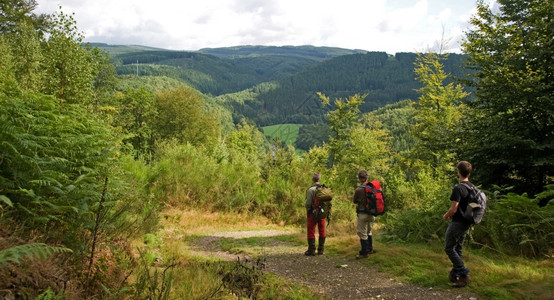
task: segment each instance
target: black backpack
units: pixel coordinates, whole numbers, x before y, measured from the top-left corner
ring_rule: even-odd
[[[318,184],[316,188],[316,191],[314,199],[312,212],[316,220],[326,219],[330,222],[330,214],[332,205],[331,201],[333,197],[332,190],[326,186]]]
[[[483,192],[470,183],[462,182],[463,185],[468,189],[469,193],[469,197],[468,204],[464,212],[459,208],[462,215],[469,223],[474,224],[479,224],[481,221],[486,211],[487,202],[487,198],[484,192]]]

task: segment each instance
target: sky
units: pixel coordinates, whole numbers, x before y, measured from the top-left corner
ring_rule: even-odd
[[[166,49],[192,51],[204,48],[229,47],[243,45],[289,46],[314,45],[373,51],[383,51],[388,53],[438,51],[442,40],[443,52],[461,53],[460,43],[464,33],[468,29],[470,17],[475,13],[476,0],[154,0],[37,0],[36,13],[55,13],[61,8],[64,13],[73,13],[80,31],[84,34],[86,42],[100,42],[115,45],[139,45]]]

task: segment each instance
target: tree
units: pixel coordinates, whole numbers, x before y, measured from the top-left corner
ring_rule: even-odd
[[[515,185],[519,192],[536,193],[553,178],[554,172],[554,44],[552,36],[554,25],[554,6],[551,0],[544,1],[528,0],[498,0],[499,12],[493,12],[489,6],[482,1],[477,4],[477,13],[472,17],[471,24],[475,27],[466,34],[463,44],[463,51],[470,56],[469,68],[476,71],[471,76],[470,85],[476,88],[475,101],[470,103],[472,108],[464,134],[468,138],[462,150],[464,158],[474,163],[480,181],[488,184]]]
[[[363,101],[366,95],[355,95],[346,100],[338,99],[334,102],[336,109],[331,111],[326,114],[328,125],[331,135],[329,138],[329,144],[324,144],[324,150],[328,150],[331,166],[331,179],[335,184],[345,188],[354,185],[358,183],[355,177],[356,172],[360,169],[366,169],[372,174],[372,178],[383,180],[384,175],[389,158],[389,154],[390,148],[389,144],[390,138],[385,130],[383,130],[381,122],[372,119],[370,114],[362,117],[359,108]],[[324,105],[329,105],[330,99],[320,93],[318,93]],[[311,150],[309,155],[316,154]]]
[[[34,28],[27,22],[21,22],[16,27],[18,33],[7,35],[6,36],[10,42],[15,64],[14,71],[16,78],[22,88],[27,91],[38,91],[44,76],[41,66],[41,62],[43,58],[40,46],[40,40],[38,35]]]
[[[92,63],[94,70],[95,77],[93,83],[93,103],[96,108],[105,105],[110,104],[117,81],[117,74],[114,66],[108,53],[97,48],[93,48],[87,44],[85,48],[92,56]]]
[[[206,107],[200,93],[191,88],[185,88],[179,87],[179,88],[162,92],[156,95],[156,104],[158,112],[158,117],[156,120],[156,132],[161,139],[176,139],[181,142],[188,142],[194,145],[214,145],[219,142],[220,126],[219,122],[210,112]]]
[[[19,86],[15,77],[15,59],[11,53],[11,48],[10,44],[4,36],[0,36],[0,95],[10,95],[10,96],[19,94],[20,92]]]
[[[150,93],[146,88],[142,87],[137,89],[130,89],[122,93],[117,94],[116,98],[119,103],[119,114],[115,120],[116,125],[121,126],[127,136],[125,142],[129,142],[133,147],[137,154],[148,154],[153,150],[154,142],[153,133],[155,121],[158,115],[157,109],[154,98],[154,94]]]
[[[295,142],[295,148],[302,149],[308,151],[313,147],[320,146],[327,141],[329,134],[328,129],[326,124],[322,123],[316,123],[314,124],[305,124],[299,128],[299,134]]]
[[[350,132],[353,128],[356,122],[360,120],[360,111],[359,107],[367,95],[355,95],[346,100],[340,98],[335,100],[334,104],[336,109],[327,113],[326,117],[331,134],[329,138],[330,163],[332,168],[335,162],[340,162],[349,142]],[[321,93],[318,93],[323,105],[330,105],[330,99]]]
[[[382,181],[388,169],[387,167],[391,157],[389,144],[390,138],[386,131],[382,129],[382,124],[372,119],[367,114],[362,123],[354,126],[350,132],[348,147],[344,148],[340,164],[335,165],[336,173],[339,178],[347,178],[349,183],[354,185],[358,183],[355,177],[356,171],[362,169],[366,169],[371,174],[371,178],[377,179]]]
[[[261,131],[253,124],[249,124],[245,121],[244,121],[236,125],[236,126],[226,137],[224,140],[224,144],[229,153],[228,158],[231,163],[236,163],[242,159],[243,159],[253,166],[258,167],[262,157],[264,148],[264,137]]]
[[[21,23],[31,23],[37,30],[42,31],[46,28],[49,21],[49,15],[45,14],[37,15],[31,12],[36,8],[37,4],[36,0],[4,0],[0,2],[0,34],[12,33],[17,31],[16,27]]]
[[[376,110],[371,112],[368,117],[375,121],[382,123],[384,129],[391,138],[390,144],[392,148],[391,151],[403,155],[411,151],[414,146],[415,142],[412,128],[415,122],[414,120],[416,112],[415,103],[411,100],[403,100],[393,104],[389,104]]]
[[[468,94],[464,92],[461,85],[456,85],[452,82],[446,85],[444,83],[449,76],[444,70],[440,59],[446,59],[446,57],[435,53],[428,53],[426,54],[419,54],[416,60],[415,67],[416,78],[422,83],[423,87],[417,90],[420,95],[418,102],[416,103],[417,109],[415,117],[416,123],[413,129],[413,134],[416,139],[416,143],[414,151],[417,159],[421,159],[436,169],[443,168],[447,168],[454,157],[456,144],[458,139],[456,135],[457,127],[459,127],[461,116],[459,105]]]
[[[62,11],[53,16],[53,25],[51,29],[50,27],[48,40],[44,43],[44,59],[43,66],[46,72],[46,77],[44,81],[43,93],[56,96],[62,104],[64,102],[75,103],[89,103],[92,99],[92,84],[96,75],[93,63],[93,58],[81,45],[83,38],[82,34],[78,31],[75,20],[72,15],[65,15]]]

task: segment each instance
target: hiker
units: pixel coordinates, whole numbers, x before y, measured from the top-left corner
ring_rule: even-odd
[[[470,184],[469,177],[472,170],[472,165],[466,161],[460,161],[457,165],[457,174],[461,183],[457,185],[453,188],[450,198],[451,204],[449,209],[443,216],[443,220],[452,220],[446,231],[445,251],[453,265],[449,275],[449,280],[453,283],[452,287],[465,287],[471,280],[469,273],[469,269],[465,268],[462,258],[462,248],[466,234],[471,225],[462,215],[461,211],[465,210],[468,204],[469,196],[469,190],[463,183]]]
[[[357,177],[361,185],[354,191],[353,201],[356,205],[357,221],[357,233],[360,239],[361,249],[356,257],[358,259],[367,258],[369,255],[374,253],[372,242],[372,228],[375,221],[375,216],[367,212],[366,206],[367,196],[365,186],[368,185],[368,180],[369,176],[367,170],[359,170]]]
[[[315,230],[316,224],[318,228],[319,238],[317,252],[318,255],[324,255],[325,233],[325,219],[316,219],[313,212],[313,206],[317,187],[318,187],[321,176],[318,172],[313,173],[312,180],[312,185],[306,192],[306,200],[305,207],[307,211],[307,232],[308,250],[304,254],[308,256],[312,256],[316,255],[315,236]]]

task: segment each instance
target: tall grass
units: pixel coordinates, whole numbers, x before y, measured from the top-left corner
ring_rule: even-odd
[[[228,211],[232,210],[247,211],[254,202],[255,197],[260,193],[259,187],[260,185],[259,172],[254,165],[245,160],[236,160],[231,163],[227,161],[219,162],[201,149],[188,144],[181,145],[165,144],[159,149],[160,159],[155,165],[154,191],[158,195],[167,199],[167,204],[178,206],[194,206],[217,210]]]
[[[231,151],[232,158],[220,159],[208,151],[188,144],[180,145],[168,143],[162,145],[158,151],[159,159],[153,166],[154,170],[151,179],[151,183],[154,194],[167,200],[167,205],[181,207],[197,207],[213,211],[226,211],[259,213],[277,222],[292,224],[303,222],[305,218],[305,210],[304,206],[306,189],[311,185],[311,176],[315,169],[310,161],[299,158],[290,149],[282,148],[276,148],[265,156],[261,162],[252,161],[252,156],[241,156],[239,152]]]

